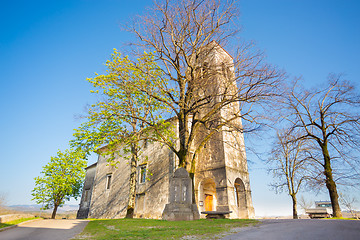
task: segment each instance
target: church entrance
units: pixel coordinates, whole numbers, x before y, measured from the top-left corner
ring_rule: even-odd
[[[216,191],[216,187],[215,182],[214,180],[210,178],[206,178],[199,184],[198,197],[198,207],[200,211],[216,211],[217,200]]]
[[[213,195],[205,194],[205,211],[213,211]]]

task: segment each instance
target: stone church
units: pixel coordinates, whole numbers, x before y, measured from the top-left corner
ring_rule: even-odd
[[[230,212],[226,217],[233,218],[254,218],[254,212],[251,195],[248,169],[243,134],[238,131],[218,131],[206,144],[197,159],[194,181],[195,198],[197,207],[201,218],[205,217],[204,211],[225,211]],[[86,168],[86,177],[77,218],[121,218],[125,216],[128,201],[129,189],[130,165],[128,159],[118,159],[117,165],[113,166],[108,163],[107,158],[99,154],[97,163],[91,165]],[[166,204],[168,204],[171,191],[170,183],[178,164],[177,156],[165,145],[155,142],[143,143],[142,155],[139,160],[137,170],[136,203],[133,217],[161,219]],[[210,42],[211,51],[197,61],[199,65],[205,65],[213,68],[222,69],[227,66],[225,70],[220,71],[212,81],[212,85],[222,87],[229,75],[234,76],[233,58],[216,42]],[[219,117],[229,116],[234,111],[239,111],[239,102],[234,102],[220,111]],[[237,89],[234,77],[230,77],[233,91]],[[237,119],[237,124],[241,127],[241,120]]]

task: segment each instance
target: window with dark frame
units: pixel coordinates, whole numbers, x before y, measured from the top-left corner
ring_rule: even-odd
[[[142,165],[141,167],[140,165],[140,175],[139,173],[140,177],[140,181],[138,182],[142,183],[145,183],[146,179],[146,165]]]

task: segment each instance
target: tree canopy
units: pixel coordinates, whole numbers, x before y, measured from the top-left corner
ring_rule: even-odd
[[[85,116],[85,121],[79,128],[75,129],[74,138],[71,142],[72,146],[80,148],[88,154],[99,149],[101,146],[107,146],[105,153],[111,154],[118,150],[119,145],[126,146],[133,142],[138,142],[141,138],[144,139],[146,135],[146,131],[150,131],[149,127],[161,121],[165,108],[158,101],[141,91],[143,87],[156,96],[158,92],[158,82],[166,80],[161,77],[162,72],[153,60],[153,53],[145,53],[133,62],[127,55],[123,57],[121,53],[114,49],[111,59],[106,62],[107,69],[105,74],[96,74],[95,78],[86,79],[92,84],[95,89],[90,91],[97,95],[99,100],[88,108],[88,112]]]
[[[154,8],[142,16],[138,17],[133,25],[128,25],[130,30],[138,39],[132,43],[138,55],[138,60],[132,61],[128,57],[123,58],[115,53],[107,63],[108,73],[88,80],[98,89],[105,99],[90,107],[87,121],[76,131],[74,143],[82,147],[86,152],[96,149],[105,144],[107,145],[106,151],[121,144],[128,144],[132,157],[136,159],[137,143],[143,138],[149,138],[167,145],[177,156],[180,167],[186,167],[192,178],[194,177],[196,156],[212,135],[224,130],[231,131],[243,131],[240,118],[252,121],[256,118],[252,106],[258,104],[265,103],[267,98],[275,94],[278,82],[282,80],[283,73],[275,67],[265,63],[263,54],[255,49],[252,43],[246,43],[235,38],[239,28],[233,25],[238,13],[236,1],[200,0],[167,0],[154,3]],[[227,41],[233,41],[237,47],[231,51],[235,54],[231,56],[222,48]],[[225,117],[219,117],[221,111],[230,109],[234,110]],[[228,58],[221,63],[217,58],[219,51]],[[176,123],[172,125],[170,121],[165,121],[162,116],[174,119]],[[224,81],[214,84],[220,76]],[[168,112],[164,115],[158,113],[163,110]],[[198,134],[205,129],[206,134]],[[143,55],[144,50],[151,53]]]
[[[154,57],[152,53],[144,53],[137,59],[132,61],[128,56],[123,57],[119,51],[115,50],[110,59],[106,63],[107,69],[106,74],[97,75],[96,77],[87,79],[94,87],[93,93],[98,95],[101,99],[90,107],[86,116],[86,121],[75,131],[74,135],[75,139],[71,141],[71,145],[81,149],[87,153],[101,149],[102,150],[97,152],[108,156],[107,160],[112,164],[116,164],[115,157],[120,156],[126,159],[130,159],[131,170],[129,184],[130,188],[128,208],[126,217],[132,218],[135,206],[136,188],[136,170],[140,153],[140,142],[149,139],[156,139],[156,134],[164,131],[171,132],[168,128],[169,122],[163,122],[163,115],[166,115],[166,106],[155,99],[161,91],[160,86],[166,84],[166,79],[162,78],[162,71],[154,61]],[[147,93],[142,91],[146,87]],[[156,125],[156,131],[153,130]]]
[[[276,193],[284,191],[291,197],[293,205],[293,218],[298,219],[297,204],[297,194],[307,182],[311,171],[312,165],[310,161],[311,157],[310,150],[311,152],[311,147],[307,145],[306,141],[304,139],[300,140],[296,139],[296,136],[292,136],[287,130],[277,131],[277,136],[275,144],[273,146],[268,162],[270,164],[269,169],[275,179],[271,186],[276,192]]]
[[[312,181],[315,185],[324,186],[328,189],[335,217],[341,217],[341,212],[338,200],[339,196],[337,192],[337,183],[345,183],[352,185],[359,180],[359,160],[352,154],[355,152],[359,153],[360,119],[360,96],[356,91],[354,86],[347,81],[343,80],[341,75],[330,74],[326,87],[307,89],[303,89],[300,85],[298,80],[293,83],[287,90],[279,105],[281,117],[285,119],[291,131],[296,133],[298,141],[306,141],[316,147],[312,159],[314,172]]]
[[[161,95],[154,97],[162,104],[167,106],[178,122],[178,142],[173,141],[165,135],[161,138],[177,156],[179,160],[179,166],[185,167],[190,171],[190,175],[194,174],[194,166],[196,155],[210,138],[212,134],[224,130],[225,125],[234,131],[243,131],[241,124],[235,124],[240,118],[249,120],[253,122],[256,117],[252,106],[266,102],[264,100],[275,94],[278,82],[282,80],[283,73],[276,68],[266,63],[262,52],[256,50],[252,43],[247,43],[237,38],[240,27],[235,24],[238,14],[237,1],[201,0],[166,0],[153,3],[154,7],[144,15],[139,17],[129,30],[134,33],[138,41],[133,43],[138,47],[154,51],[154,58],[170,83],[161,87]],[[229,107],[232,103],[236,103],[240,106],[232,112],[232,117],[224,118],[219,118],[219,112]],[[227,60],[220,63],[213,53],[221,52],[230,57],[231,61]],[[235,47],[231,49],[232,57],[221,48],[230,42],[234,43]],[[208,131],[202,139],[196,139],[196,135],[204,128]],[[225,78],[222,84],[215,85],[213,81],[221,75]],[[154,95],[144,87],[143,91],[152,96]],[[208,90],[215,87],[215,91]]]

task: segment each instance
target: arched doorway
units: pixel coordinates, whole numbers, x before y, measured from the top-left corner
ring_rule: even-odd
[[[236,178],[236,179],[234,183],[234,188],[235,200],[236,206],[240,209],[242,209],[246,208],[246,196],[245,187],[243,182],[240,178]]]
[[[201,212],[202,211],[216,211],[217,200],[216,199],[216,187],[215,182],[212,178],[207,178],[202,181],[199,185],[198,198],[198,206]]]

